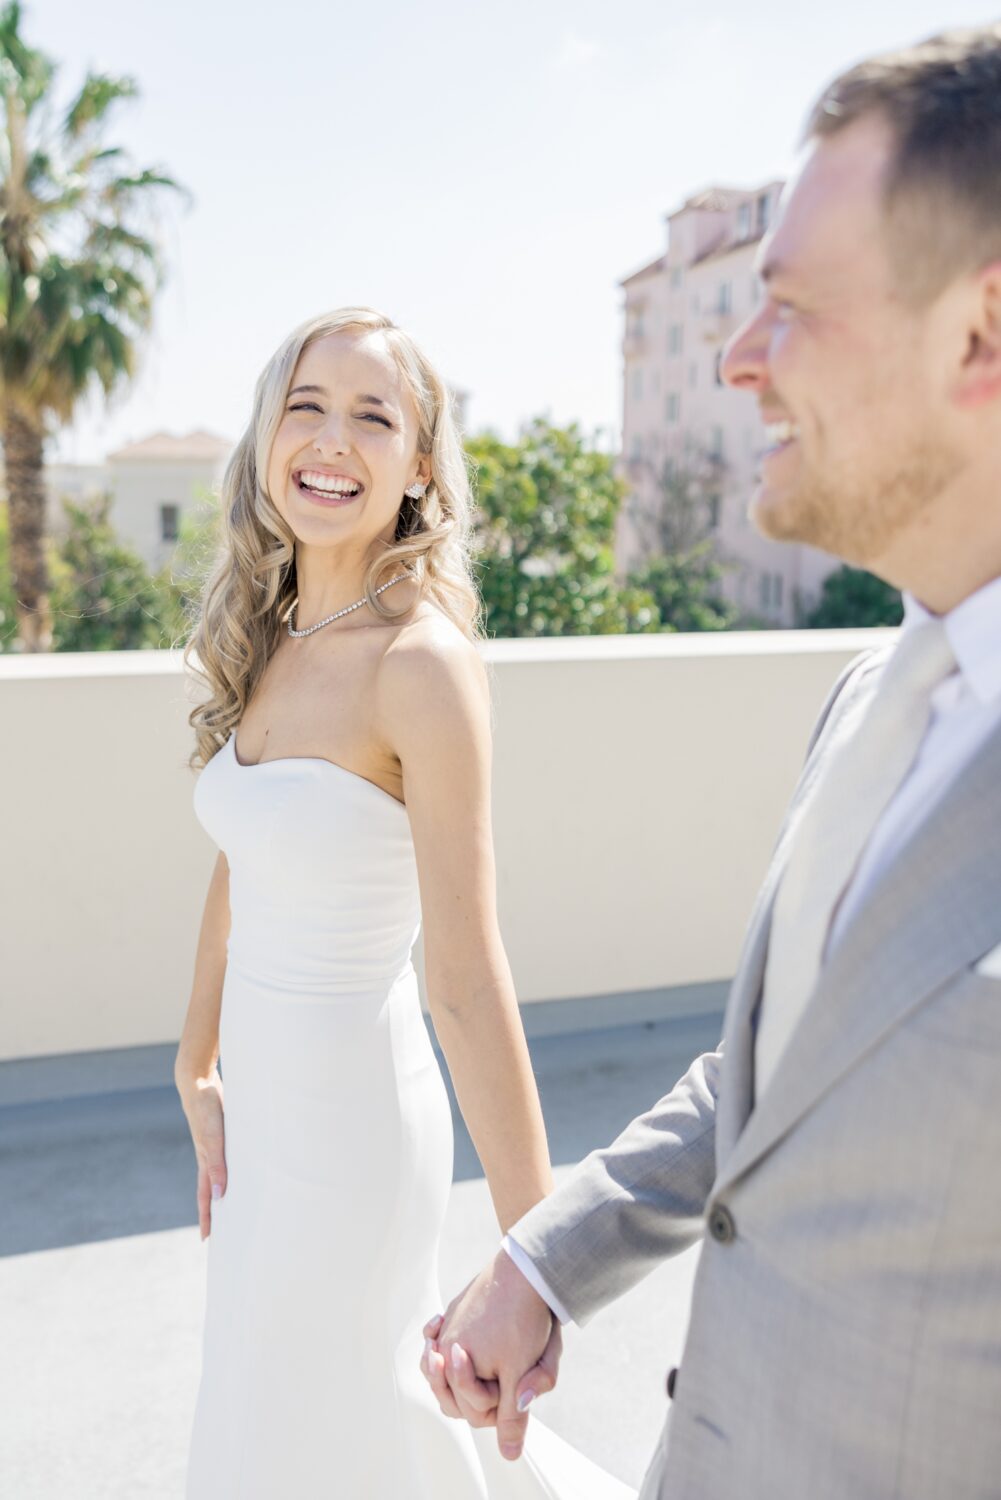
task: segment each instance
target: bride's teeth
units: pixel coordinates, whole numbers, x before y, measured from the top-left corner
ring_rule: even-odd
[[[310,471],[302,471],[299,476],[300,483],[306,488],[328,493],[347,495],[359,494],[361,486],[356,482]]]
[[[799,436],[799,428],[793,423],[786,420],[767,424],[765,428],[765,433],[767,441],[771,446],[782,445]]]

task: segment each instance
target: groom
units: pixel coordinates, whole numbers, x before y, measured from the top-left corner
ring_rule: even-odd
[[[679,1083],[514,1225],[495,1261],[424,1331],[432,1336],[421,1365],[444,1411],[496,1429],[502,1451],[517,1457],[528,1419],[516,1399],[553,1387],[563,1318],[581,1325],[670,1256],[704,1236],[683,1360],[667,1379],[669,1421],[643,1481],[642,1500],[982,1500],[1001,1491],[1001,25],[946,36],[859,65],[829,86],[810,116],[801,160],[758,261],[767,296],[726,348],[724,378],[757,399],[771,440],[750,512],[766,536],[810,543],[876,572],[905,592],[906,620],[893,647],[864,653],[841,675],[822,712],[746,936],[718,1050],[697,1059]]]

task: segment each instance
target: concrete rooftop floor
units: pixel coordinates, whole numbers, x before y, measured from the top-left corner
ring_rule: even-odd
[[[194,1207],[194,1163],[187,1127],[172,1084],[9,1104],[0,1107],[0,1317],[4,1335],[0,1345],[0,1495],[25,1500],[179,1500],[198,1378],[204,1301],[204,1247],[199,1240]],[[624,1481],[638,1487],[664,1420],[666,1371],[680,1356],[698,1247],[665,1264],[582,1329],[567,1327],[558,1388],[535,1407],[539,1419]],[[721,1017],[711,1015],[530,1039],[558,1183],[587,1152],[610,1141],[633,1118],[669,1089],[698,1053],[717,1044]],[[494,1254],[499,1236],[486,1183],[452,1097],[456,1139],[454,1181],[443,1237],[439,1278],[448,1299]]]

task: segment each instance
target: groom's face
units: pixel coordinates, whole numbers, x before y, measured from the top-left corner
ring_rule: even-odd
[[[941,321],[933,308],[913,307],[902,296],[889,245],[880,190],[893,150],[893,137],[882,118],[870,116],[808,146],[784,193],[775,225],[760,247],[757,269],[765,282],[765,298],[757,313],[733,336],[724,353],[722,373],[727,383],[756,395],[769,435],[749,513],[760,531],[771,537],[811,543],[860,566],[873,566],[959,472],[963,464],[950,423],[948,368]]]

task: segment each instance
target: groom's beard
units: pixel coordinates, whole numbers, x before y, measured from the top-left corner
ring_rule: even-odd
[[[853,467],[840,474],[832,467],[805,465],[782,493],[767,499],[754,512],[754,521],[761,533],[775,540],[804,542],[862,568],[886,553],[896,536],[919,517],[963,472],[967,461],[941,438],[913,440],[896,458],[886,453],[868,474]]]

